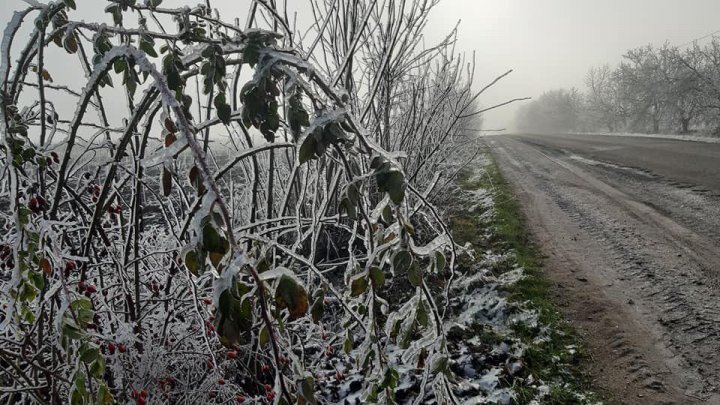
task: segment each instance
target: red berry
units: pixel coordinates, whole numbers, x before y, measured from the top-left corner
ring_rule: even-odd
[[[264,373],[266,373],[270,371],[270,366],[266,364],[263,364],[261,367],[261,371]]]
[[[86,286],[87,291],[91,293],[96,293],[97,290],[95,286],[91,284],[90,284]]]
[[[237,352],[235,351],[228,351],[226,355],[228,358],[233,359],[237,358]]]
[[[237,403],[241,404],[245,402],[245,397],[242,395],[237,395],[236,398]]]
[[[141,390],[139,394],[141,396],[139,397],[145,399],[149,396],[148,395],[147,391],[143,389],[144,390]]]
[[[264,387],[265,391],[270,392],[272,392],[273,388],[271,385],[267,384],[265,384]]]
[[[87,288],[87,286],[85,282],[81,280],[78,284],[78,287],[80,291],[85,291]]]
[[[108,349],[110,353],[110,354],[114,354],[116,349],[116,346],[114,342],[109,342],[108,345]]]
[[[204,298],[203,301],[205,305],[210,305],[212,304],[212,300],[209,298]]]
[[[224,385],[225,384],[225,380],[223,378],[219,378],[221,379],[218,379],[217,383],[220,385]]]
[[[273,401],[275,396],[274,392],[269,392],[266,394],[266,398],[270,401]]]
[[[118,349],[120,353],[125,353],[127,349],[126,345],[122,343],[121,342],[118,346]]]

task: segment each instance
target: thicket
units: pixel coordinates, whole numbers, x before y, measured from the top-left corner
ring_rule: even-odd
[[[74,403],[246,401],[301,404],[341,400],[343,393],[324,390],[328,381],[343,382],[350,373],[362,375],[359,399],[370,402],[394,402],[395,388],[408,372],[417,376],[414,402],[455,403],[442,316],[457,257],[454,243],[433,202],[457,172],[457,165],[475,146],[470,130],[479,127],[478,92],[472,92],[473,66],[453,52],[454,34],[429,48],[422,33],[435,1],[311,0],[291,6],[310,15],[311,24],[298,28],[295,11],[272,0],[252,1],[243,24],[227,21],[207,2],[196,7],[164,8],[160,0],[111,0],[103,4],[107,22],[77,20],[75,0],[32,4],[14,14],[4,33],[1,51],[0,160],[0,402]]]
[[[624,55],[621,63],[613,68],[607,65],[591,69],[586,76],[586,90],[570,89],[560,89],[547,92],[534,101],[522,107],[517,113],[517,126],[523,132],[569,132],[582,131],[666,133],[680,133],[703,132],[718,135],[720,131],[720,38],[713,38],[711,42],[703,46],[696,44],[686,49],[665,45],[659,48],[648,46],[630,50]]]

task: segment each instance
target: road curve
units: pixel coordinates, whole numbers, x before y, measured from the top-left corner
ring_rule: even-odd
[[[720,404],[720,144],[649,138],[582,135],[504,135],[485,138],[486,142],[505,176],[515,189],[536,239],[547,257],[546,271],[557,287],[558,301],[564,306],[566,314],[586,337],[592,356],[591,373],[599,386],[619,402],[628,404],[703,403]]]

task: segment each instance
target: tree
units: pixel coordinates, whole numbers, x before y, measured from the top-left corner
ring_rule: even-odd
[[[559,89],[546,92],[537,99],[519,109],[516,120],[519,130],[532,133],[565,133],[574,132],[580,129],[582,112],[584,108],[582,96],[577,89],[566,90],[564,89]]]
[[[616,132],[625,126],[625,122],[627,115],[625,106],[621,103],[619,90],[617,81],[611,68],[607,65],[596,68],[591,68],[586,77],[585,83],[588,89],[586,98],[587,104],[587,119],[591,128],[599,128],[604,127],[611,132]]]
[[[392,355],[421,368],[420,393],[431,390],[437,402],[455,402],[448,376],[447,350],[440,304],[424,280],[432,274],[452,275],[456,247],[437,210],[416,186],[406,170],[400,153],[387,151],[390,147],[418,146],[417,141],[401,141],[421,122],[453,122],[422,139],[442,153],[411,152],[416,162],[447,155],[443,143],[456,137],[475,110],[466,83],[456,71],[449,79],[440,75],[460,68],[443,58],[427,90],[405,100],[396,89],[419,89],[406,78],[439,53],[415,49],[428,6],[416,7],[410,17],[399,2],[379,10],[372,1],[311,3],[333,11],[315,14],[316,39],[307,47],[275,2],[253,1],[245,27],[222,20],[207,3],[193,8],[163,8],[160,0],[110,0],[105,9],[110,25],[75,20],[75,0],[36,4],[14,14],[2,43],[0,119],[2,142],[0,193],[0,252],[2,261],[0,327],[3,343],[0,353],[0,397],[4,402],[145,403],[148,398],[199,403],[212,398],[228,402],[235,396],[289,403],[314,403],[322,399],[318,378],[331,378],[325,365],[351,368],[363,376],[361,395],[367,401],[391,402],[401,374]],[[80,92],[69,84],[73,78],[57,75],[46,55],[58,47],[76,60],[88,79]],[[426,100],[428,105],[412,124],[396,122],[415,100]],[[110,98],[121,97],[130,112],[121,120],[105,106]],[[408,297],[388,297],[385,285],[400,282],[410,285]],[[333,26],[345,11],[355,12],[357,25]],[[16,35],[32,17],[35,25],[26,44]],[[445,90],[454,102],[434,112]],[[61,105],[78,104],[74,114],[64,114]],[[354,354],[352,365],[336,354],[342,351]],[[377,75],[352,77],[377,68]]]

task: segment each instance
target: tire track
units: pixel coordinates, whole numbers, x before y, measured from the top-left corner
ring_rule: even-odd
[[[670,184],[659,176],[635,173],[618,166],[597,164],[588,159],[577,159],[557,148],[544,148],[536,143],[531,146],[512,140],[494,138],[490,143],[506,175],[516,186],[537,234],[546,240],[540,242],[561,256],[560,264],[571,267],[570,272],[598,291],[590,297],[621,311],[616,320],[627,322],[616,330],[603,335],[610,351],[598,354],[605,356],[608,364],[616,362],[619,369],[612,371],[629,381],[631,387],[613,386],[613,377],[605,378],[609,390],[616,391],[626,403],[638,403],[622,396],[646,399],[642,403],[686,403],[698,400],[719,403],[718,391],[720,340],[720,295],[717,290],[717,271],[720,265],[714,233],[702,232],[706,228],[718,228],[696,213],[712,212],[713,204],[720,205],[710,192],[692,192],[702,196],[691,201],[683,200],[677,190],[686,190]],[[669,210],[660,211],[642,201],[646,199]],[[678,205],[695,207],[675,216]],[[588,294],[581,286],[570,286],[578,294]],[[561,283],[569,283],[565,274],[554,278]],[[595,316],[579,309],[580,316]],[[689,228],[703,221],[707,226]]]

